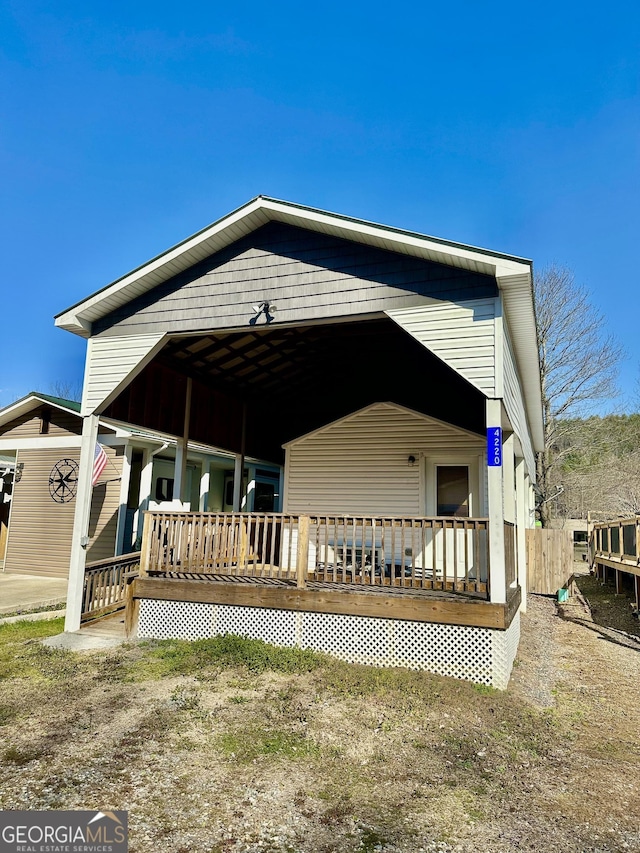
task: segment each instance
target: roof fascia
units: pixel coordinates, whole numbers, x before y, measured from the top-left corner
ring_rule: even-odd
[[[0,410],[0,426],[3,426],[12,420],[30,412],[42,405],[52,407],[64,412],[80,418],[81,416],[79,412],[75,410],[61,405],[35,394],[29,394],[6,407]]]

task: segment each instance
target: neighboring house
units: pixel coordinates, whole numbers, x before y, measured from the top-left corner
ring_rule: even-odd
[[[66,628],[79,626],[91,495],[90,466],[100,419],[116,419],[175,437],[174,504],[182,513],[148,515],[143,542],[143,573],[132,585],[141,636],[202,636],[229,631],[322,649],[350,660],[421,667],[504,687],[519,638],[519,613],[526,588],[525,529],[533,525],[534,452],[543,444],[541,394],[530,261],[263,197],[259,197],[57,316],[57,325],[89,340],[82,408],[84,421]],[[202,442],[234,452],[238,472],[247,454],[284,464],[283,516],[206,517],[190,511],[183,460],[187,441]],[[232,507],[242,509],[237,489]]]
[[[79,403],[40,393],[33,392],[0,411],[0,568],[7,572],[64,577],[68,576],[81,444],[82,422]],[[171,507],[176,439],[111,420],[100,419],[97,441],[105,450],[108,460],[93,490],[86,551],[87,561],[96,561],[135,550],[141,533],[141,511]],[[234,455],[207,446],[189,443],[186,470],[187,505],[196,509],[224,510],[233,483]],[[252,509],[256,490],[269,488],[276,498],[279,493],[280,469],[249,458],[245,469],[243,498]]]

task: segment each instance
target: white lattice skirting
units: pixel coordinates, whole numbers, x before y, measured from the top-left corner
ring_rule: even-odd
[[[506,689],[517,650],[520,633],[520,615],[516,616],[507,630],[472,627],[387,619],[236,606],[140,599],[138,637],[159,639],[178,638],[192,640],[227,634],[235,634],[258,639],[280,646],[298,646],[328,653],[349,662],[385,667],[404,667],[431,672]]]

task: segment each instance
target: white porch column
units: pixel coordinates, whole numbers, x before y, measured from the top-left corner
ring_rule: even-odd
[[[133,449],[129,442],[125,447],[122,462],[121,484],[119,502],[116,535],[116,547],[115,554],[118,555],[124,553],[124,539],[126,526],[127,506],[128,501]]]
[[[148,448],[143,450],[143,459],[140,482],[138,505],[134,518],[133,529],[133,536],[134,542],[142,536],[142,522],[143,512],[148,509],[151,496],[152,484],[153,462],[154,453],[152,449]]]
[[[515,463],[514,446],[515,442],[514,435],[512,434],[503,439],[503,475],[504,497],[504,520],[515,524],[516,520],[516,502],[515,479]]]
[[[506,603],[505,557],[504,538],[504,502],[503,467],[489,465],[487,469],[488,491],[489,545],[490,577],[490,601],[498,603]],[[486,399],[486,422],[487,430],[501,426],[502,408],[500,400]]]
[[[519,585],[521,589],[521,611],[526,613],[527,595],[526,545],[526,533],[529,510],[528,501],[528,494],[525,462],[523,458],[517,458],[515,467],[516,487],[516,543],[518,572],[517,576]]]
[[[97,415],[91,414],[84,418],[83,425],[73,530],[72,537],[70,565],[66,608],[65,631],[70,632],[80,628],[88,536],[92,491],[93,465],[98,432],[99,419]]]
[[[210,462],[207,457],[203,457],[201,461],[201,471],[199,497],[199,512],[205,512],[208,507],[208,500],[210,488]]]

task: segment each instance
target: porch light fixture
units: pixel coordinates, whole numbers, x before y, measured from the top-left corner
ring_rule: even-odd
[[[414,466],[416,461],[416,457],[413,455],[409,455],[408,460],[408,464],[409,468]]]
[[[264,301],[256,305],[251,305],[256,315],[250,319],[249,324],[252,326],[256,325],[261,314],[264,314],[267,325],[270,324],[274,319],[273,313],[277,308],[268,301]]]

